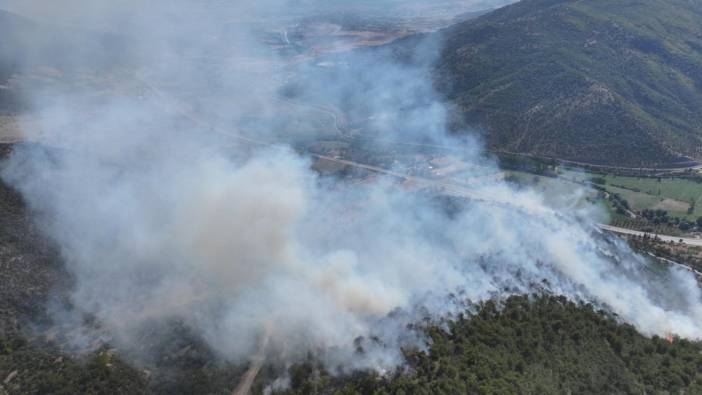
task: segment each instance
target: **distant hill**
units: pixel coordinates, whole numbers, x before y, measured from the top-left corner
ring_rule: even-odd
[[[437,66],[437,86],[456,107],[457,126],[477,125],[486,131],[486,140],[491,147],[505,151],[525,153],[591,163],[627,166],[660,165],[683,161],[687,158],[702,160],[702,2],[685,0],[587,0],[524,0],[476,19],[453,26],[444,32],[446,41],[442,56]]]
[[[97,32],[76,30],[34,22],[27,18],[0,9],[0,115],[20,111],[23,107],[20,93],[7,88],[7,83],[13,74],[37,67],[47,67],[62,70],[106,69],[123,61],[126,45],[119,36]]]
[[[13,14],[0,10],[0,36],[4,38],[0,42],[0,81],[4,81],[8,79],[12,71],[16,68],[15,57],[12,56],[14,51],[18,49],[15,45],[15,40],[12,36],[15,31],[19,30],[16,26],[21,24],[19,18],[15,18]]]
[[[22,42],[20,37],[32,35],[34,26],[28,21],[18,16],[5,11],[0,10],[0,115],[19,111],[21,107],[21,101],[17,93],[6,86],[8,81],[14,73],[19,72],[21,60],[27,57],[24,53],[27,47]]]

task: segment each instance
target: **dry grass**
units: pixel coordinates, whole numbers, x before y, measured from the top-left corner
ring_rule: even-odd
[[[690,204],[682,201],[667,198],[652,207],[652,209],[657,210],[659,209],[667,211],[678,212],[686,212],[690,208]]]
[[[41,129],[38,120],[26,117],[22,117],[11,115],[0,115],[0,144],[11,144],[29,141],[36,141],[39,135]]]
[[[17,142],[23,140],[21,130],[19,126],[18,120],[13,116],[0,116],[0,143],[8,144]]]

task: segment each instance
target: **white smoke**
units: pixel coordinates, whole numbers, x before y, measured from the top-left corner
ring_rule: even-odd
[[[119,345],[129,348],[134,334],[148,324],[177,320],[187,324],[226,359],[243,360],[255,352],[262,337],[270,338],[271,349],[279,360],[294,360],[311,351],[327,350],[330,363],[342,361],[349,366],[389,367],[399,362],[399,342],[413,339],[404,324],[426,312],[436,319],[461,309],[460,301],[478,301],[511,294],[546,291],[605,306],[647,335],[671,333],[690,338],[702,338],[702,294],[693,276],[678,269],[653,271],[651,263],[630,251],[623,243],[604,238],[580,210],[556,211],[535,191],[513,189],[503,181],[488,181],[468,187],[468,199],[460,211],[449,213],[427,194],[410,191],[389,177],[378,177],[361,185],[318,177],[310,168],[312,158],[283,144],[249,144],[236,136],[275,141],[296,141],[282,131],[291,127],[273,119],[281,105],[276,91],[288,70],[274,60],[252,61],[266,51],[251,26],[225,23],[229,17],[271,11],[284,15],[292,6],[283,2],[216,2],[168,2],[169,18],[156,6],[131,1],[126,9],[97,2],[71,1],[77,9],[88,3],[87,14],[70,13],[72,24],[82,16],[89,27],[109,25],[114,32],[126,20],[125,36],[137,49],[129,52],[129,65],[109,76],[118,82],[99,89],[93,84],[32,91],[43,133],[42,146],[20,147],[3,170],[3,178],[22,192],[48,235],[57,242],[76,284],[70,298],[76,310],[97,316]],[[413,56],[422,62],[396,63],[383,53],[349,54],[334,60],[353,65],[330,73],[307,65],[301,98],[325,102],[367,117],[374,136],[458,146],[465,161],[489,170],[496,168],[474,140],[458,141],[445,135],[446,111],[433,93],[429,67],[440,43],[429,40]],[[354,354],[354,338],[378,336],[380,345],[363,355]],[[217,63],[201,60],[220,53]]]

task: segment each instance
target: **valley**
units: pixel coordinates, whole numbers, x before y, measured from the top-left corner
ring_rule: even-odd
[[[696,393],[702,390],[702,287],[702,170],[697,123],[697,6],[689,2],[626,1],[622,6],[597,0],[331,2],[327,4],[188,2],[134,4],[133,9],[75,0],[80,13],[32,1],[1,0],[0,17],[0,108],[0,394],[425,394]]]

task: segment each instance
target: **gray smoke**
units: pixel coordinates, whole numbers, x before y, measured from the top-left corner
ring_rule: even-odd
[[[270,339],[270,350],[280,361],[293,361],[312,351],[324,351],[331,365],[385,368],[400,362],[398,343],[417,341],[404,324],[426,314],[437,319],[465,309],[464,304],[517,293],[548,292],[606,307],[647,335],[670,333],[693,339],[702,338],[702,294],[693,276],[680,269],[658,269],[618,241],[606,238],[593,226],[593,208],[547,204],[536,191],[513,188],[501,180],[488,178],[450,193],[468,198],[460,211],[449,212],[415,185],[400,185],[392,177],[379,175],[361,184],[317,176],[309,167],[315,159],[301,150],[299,142],[323,139],[330,129],[304,117],[305,109],[280,97],[293,73],[301,74],[296,100],[345,109],[355,119],[364,119],[362,134],[391,150],[397,140],[456,147],[469,170],[466,179],[496,172],[495,162],[483,155],[478,139],[454,139],[446,133],[446,110],[432,89],[430,67],[441,45],[432,35],[417,46],[407,60],[396,60],[381,49],[323,56],[334,68],[319,66],[320,59],[281,60],[261,43],[260,31],[277,31],[306,7],[291,1],[186,2],[100,2],[75,0],[51,4],[62,23],[120,33],[128,45],[117,65],[104,75],[61,70],[68,83],[40,87],[27,83],[36,110],[31,127],[41,126],[40,146],[20,147],[3,170],[3,178],[22,191],[46,233],[57,243],[76,284],[70,298],[77,311],[93,315],[107,328],[114,343],[129,349],[139,346],[132,341],[145,326],[172,321],[183,322],[228,360],[244,360],[256,352],[262,337]],[[378,336],[381,345],[362,355],[354,353],[354,338]],[[102,54],[79,52],[70,55],[90,66]],[[25,12],[45,10],[46,2],[26,2]],[[407,166],[397,162],[393,171],[407,173]],[[574,202],[583,190],[561,200]]]

